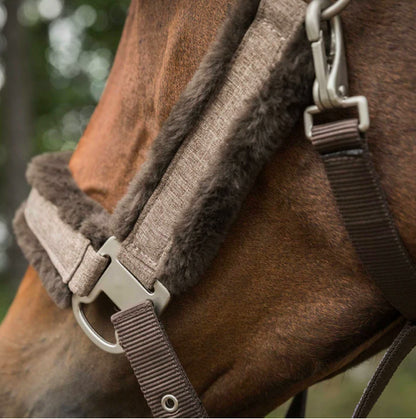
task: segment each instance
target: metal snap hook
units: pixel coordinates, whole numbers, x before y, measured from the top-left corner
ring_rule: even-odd
[[[369,127],[370,121],[367,99],[363,96],[348,97],[348,80],[346,60],[341,20],[339,13],[346,7],[350,0],[339,0],[333,4],[330,0],[313,0],[309,5],[306,12],[305,24],[308,39],[311,45],[316,78],[313,88],[313,96],[315,105],[308,107],[304,113],[305,131],[308,138],[312,137],[313,116],[329,109],[357,107],[359,118],[359,130],[364,133]],[[321,29],[322,19],[330,19],[328,40],[325,39],[325,34]],[[329,51],[327,46],[329,43]]]
[[[323,11],[321,15],[322,19],[327,20],[328,20],[339,14],[347,7],[350,2],[350,0],[338,0],[332,5],[328,7],[324,10]]]
[[[316,78],[313,90],[313,95],[315,103],[321,110],[337,107],[348,94],[348,79],[341,20],[339,16],[335,16],[330,20],[328,39],[325,39],[325,34],[321,29],[322,19],[321,21],[322,11],[331,3],[330,0],[314,0],[307,8],[305,23],[308,39],[311,43],[312,52]]]

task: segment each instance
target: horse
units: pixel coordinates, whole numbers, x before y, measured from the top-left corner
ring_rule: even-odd
[[[258,177],[216,258],[197,286],[174,299],[162,316],[163,323],[186,372],[209,414],[215,416],[262,416],[312,384],[340,373],[373,355],[388,345],[404,320],[387,302],[362,267],[345,231],[326,177],[322,163],[305,137],[300,120],[286,146],[277,152]],[[70,169],[76,182],[83,191],[111,212],[126,190],[129,182],[144,162],[151,144],[228,14],[237,13],[243,7],[256,9],[258,1],[222,0],[132,0],[113,67],[104,92],[70,162]],[[149,412],[126,359],[99,350],[81,331],[70,309],[61,310],[50,300],[33,268],[29,267],[0,330],[0,411],[3,416],[81,417],[86,416],[148,416]],[[416,152],[413,112],[416,104],[414,67],[416,59],[415,3],[405,0],[366,1],[352,2],[343,14],[352,92],[364,92],[368,98],[372,117],[369,145],[400,234],[412,257],[416,257],[416,180],[413,175]],[[112,327],[105,319],[112,309],[107,301],[101,300],[89,308],[88,315],[106,337],[114,336]]]

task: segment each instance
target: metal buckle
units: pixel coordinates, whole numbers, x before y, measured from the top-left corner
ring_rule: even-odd
[[[82,329],[89,338],[93,342],[104,351],[116,354],[123,352],[118,340],[117,334],[115,334],[116,339],[115,343],[110,342],[103,338],[92,326],[87,319],[81,305],[92,303],[98,296],[102,292],[106,294],[121,311],[135,306],[147,300],[152,300],[157,314],[159,316],[170,301],[170,292],[158,281],[155,282],[153,292],[149,292],[139,281],[139,280],[122,265],[118,259],[119,254],[121,249],[121,245],[115,237],[110,237],[101,248],[98,253],[104,256],[108,256],[111,260],[108,266],[88,296],[81,297],[76,295],[72,296],[72,305],[75,318]]]
[[[316,77],[313,88],[314,105],[307,108],[304,113],[305,133],[308,138],[312,137],[313,116],[323,111],[338,108],[345,108],[357,106],[359,117],[359,128],[363,133],[369,128],[370,120],[367,99],[363,96],[348,97],[348,77],[341,19],[338,14],[350,1],[339,0],[335,4],[328,0],[312,0],[307,9],[305,21],[307,35],[311,45]],[[321,29],[321,22],[330,16],[330,42],[328,54],[325,38]]]

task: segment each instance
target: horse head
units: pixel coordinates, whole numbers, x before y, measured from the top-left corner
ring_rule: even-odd
[[[265,415],[273,408],[314,383],[334,375],[367,358],[386,346],[403,321],[363,270],[343,225],[322,164],[309,141],[305,138],[300,120],[285,145],[276,152],[258,176],[218,254],[197,285],[173,299],[161,318],[181,362],[209,414],[216,416]],[[111,212],[126,191],[130,181],[146,159],[149,148],[174,104],[197,68],[233,3],[231,14],[255,15],[258,1],[180,0],[176,2],[133,0],[106,89],[70,162],[72,175],[81,189]],[[33,268],[29,268],[12,305],[0,329],[0,410],[3,416],[145,416],[149,413],[125,356],[105,353],[91,343],[78,326],[70,309],[61,310],[50,300]],[[413,115],[416,98],[414,90],[415,40],[414,20],[415,4],[407,1],[353,2],[345,12],[346,39],[352,91],[366,92],[373,121],[368,143],[401,236],[412,256],[416,258],[416,181],[413,175],[416,152]],[[89,307],[87,314],[106,338],[115,333],[108,319],[112,306],[103,299]]]

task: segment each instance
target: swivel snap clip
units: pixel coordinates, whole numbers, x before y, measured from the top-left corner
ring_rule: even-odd
[[[312,138],[313,115],[328,110],[338,108],[357,107],[359,116],[359,129],[363,132],[369,128],[370,120],[367,99],[363,96],[348,97],[349,87],[347,66],[341,19],[339,14],[350,1],[338,0],[335,4],[330,0],[313,0],[307,8],[305,22],[307,36],[311,46],[316,78],[313,87],[313,97],[315,105],[308,107],[304,112],[305,132],[307,137]],[[322,22],[329,18],[327,31],[322,30]]]
[[[341,20],[338,14],[331,19],[329,25],[329,39],[325,39],[324,32],[321,28],[322,16],[322,10],[327,10],[328,5],[332,4],[331,0],[315,0],[308,6],[306,17],[306,30],[308,39],[311,43],[312,52],[316,78],[313,89],[313,95],[315,104],[320,110],[331,109],[340,105],[342,101],[348,94],[348,78]]]

